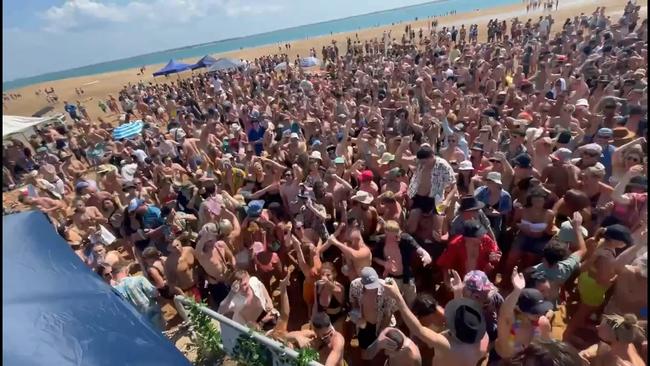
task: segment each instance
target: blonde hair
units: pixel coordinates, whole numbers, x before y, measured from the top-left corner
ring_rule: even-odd
[[[626,314],[622,316],[617,314],[609,315],[605,314],[603,317],[611,328],[615,335],[617,340],[624,343],[632,343],[643,329],[638,325],[638,321],[636,316],[632,314]]]
[[[400,227],[398,223],[396,221],[392,220],[387,220],[384,228],[386,232],[390,232],[397,233],[400,231]]]

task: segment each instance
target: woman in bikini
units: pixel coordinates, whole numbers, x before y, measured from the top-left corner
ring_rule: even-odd
[[[146,272],[146,276],[157,289],[161,297],[169,300],[173,300],[173,295],[170,291],[165,277],[164,268],[164,264],[167,258],[161,254],[155,247],[147,247],[142,254],[142,259]]]
[[[324,312],[328,314],[333,325],[337,331],[342,332],[346,315],[345,308],[345,289],[340,283],[336,281],[337,273],[333,264],[329,262],[322,263],[320,274],[320,279],[315,282],[315,299],[312,311],[312,314],[319,312]]]
[[[539,187],[529,193],[524,208],[515,212],[515,217],[514,221],[519,230],[513,246],[508,256],[506,264],[506,273],[509,273],[515,265],[521,263],[522,267],[526,268],[530,265],[540,262],[543,250],[549,240],[555,235],[556,229],[554,225],[554,214],[552,210],[545,209],[545,203],[548,192]]]

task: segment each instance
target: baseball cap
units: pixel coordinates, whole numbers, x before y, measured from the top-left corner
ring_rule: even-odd
[[[474,169],[470,161],[466,160],[461,162],[460,163],[458,169],[459,170],[470,171]]]
[[[557,240],[568,243],[575,244],[577,241],[577,237],[573,228],[573,226],[570,221],[567,220],[562,223],[559,231],[557,235]],[[587,237],[588,233],[587,229],[582,226],[580,228],[583,238]]]
[[[598,144],[594,143],[590,143],[585,145],[582,147],[582,150],[587,152],[591,152],[595,154],[602,155],[602,151],[603,151],[602,147]]]
[[[365,170],[361,172],[359,179],[360,182],[364,182],[371,181],[373,180],[374,176],[373,172],[370,170]]]
[[[290,138],[293,139],[298,139],[299,137],[299,135],[297,133],[293,132],[290,134]]]
[[[575,106],[578,107],[584,106],[585,107],[589,108],[589,104],[587,99],[583,98],[578,100],[577,99]]]
[[[378,289],[381,285],[377,272],[371,267],[364,267],[361,271],[361,282],[364,286],[364,288],[370,290],[374,289]]]
[[[550,158],[561,162],[566,162],[572,155],[572,151],[566,148],[560,148],[554,152],[550,155]]]
[[[630,230],[626,227],[620,224],[615,224],[606,227],[603,236],[605,239],[621,241],[622,242],[629,246],[633,243],[633,241]]]
[[[249,202],[245,209],[247,216],[252,217],[258,217],[261,215],[265,202],[264,200],[254,200]]]
[[[486,324],[482,309],[480,304],[474,300],[466,298],[461,298],[450,301],[445,307],[445,315],[446,323],[452,336],[461,342],[467,344],[474,344],[480,341],[484,336],[486,332]]]
[[[528,314],[539,315],[543,315],[553,308],[553,304],[549,301],[545,300],[542,294],[539,290],[532,288],[524,288],[521,293],[518,300],[517,305],[521,311]]]
[[[513,165],[516,166],[523,168],[530,168],[531,166],[531,158],[528,154],[524,153],[517,155],[513,160]]]
[[[144,200],[136,198],[133,198],[130,202],[127,209],[129,213],[133,212],[143,204],[144,204]]]
[[[608,138],[612,138],[613,136],[613,130],[609,128],[600,128],[597,132],[597,137]]]

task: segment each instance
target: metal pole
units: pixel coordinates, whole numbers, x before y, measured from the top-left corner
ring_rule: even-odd
[[[255,331],[251,332],[250,329],[204,306],[199,305],[199,310],[203,313],[216,320],[221,324],[222,323],[237,330],[239,333],[248,334],[256,341],[269,348],[277,354],[285,353],[289,357],[293,359],[298,359],[298,353],[292,349],[284,346],[280,343]],[[192,302],[188,300],[185,296],[177,295],[174,298],[174,302],[177,304],[188,306],[192,305]],[[324,366],[317,361],[312,361],[308,364],[311,366]]]

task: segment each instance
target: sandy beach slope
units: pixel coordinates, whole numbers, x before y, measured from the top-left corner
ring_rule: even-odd
[[[109,94],[114,94],[129,82],[135,83],[141,80],[145,82],[153,81],[164,82],[191,75],[189,71],[167,78],[161,77],[154,79],[151,73],[164,65],[148,65],[144,76],[137,76],[138,70],[132,69],[41,83],[14,90],[22,95],[22,99],[11,101],[3,110],[3,114],[29,116],[47,105],[43,96],[37,97],[34,92],[39,89],[54,87],[61,101],[55,106],[57,112],[63,111],[63,101],[75,102],[80,99],[75,92],[75,87],[81,87],[86,91],[82,100],[87,100],[85,104],[91,117],[107,117],[98,107],[97,102],[98,98],[104,98]],[[479,41],[485,41],[485,26],[490,19],[508,20],[517,17],[524,21],[530,18],[536,18],[544,13],[541,11],[531,12],[527,14],[523,3],[438,18],[440,26],[479,24]],[[356,33],[360,40],[372,39],[376,37],[380,39],[383,31],[391,30],[394,38],[400,38],[406,22],[398,25],[369,28],[354,32],[341,33],[291,42],[291,57],[309,55],[309,48],[316,48],[318,55],[323,45],[331,44],[331,40],[336,40],[344,53],[346,39],[348,36],[354,38]],[[616,20],[622,13],[627,0],[602,0],[598,1],[578,0],[560,0],[559,11],[552,11],[556,22],[553,30],[559,29],[566,18],[578,15],[582,12],[590,14],[599,6],[605,6],[607,14]],[[279,46],[276,44],[212,55],[216,57],[232,57],[253,60],[255,57],[277,53]],[[430,23],[429,18],[410,22],[415,30],[421,28],[426,32]],[[647,15],[647,6],[642,6],[642,16]],[[199,57],[182,60],[191,63],[196,61]]]

